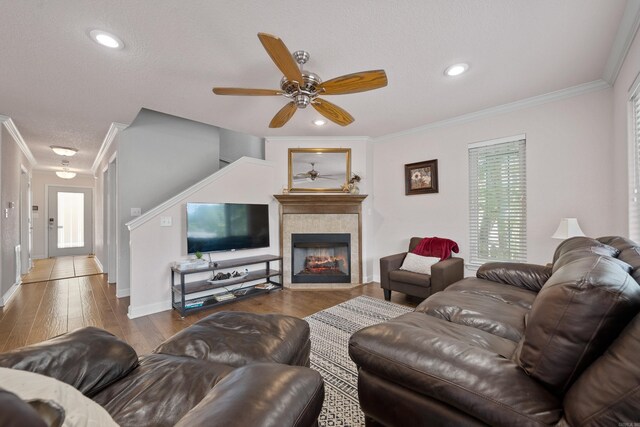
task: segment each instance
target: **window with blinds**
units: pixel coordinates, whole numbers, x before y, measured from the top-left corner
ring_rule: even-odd
[[[522,262],[526,261],[526,146],[524,136],[511,140],[499,140],[469,145],[469,154],[470,264],[477,265],[492,261],[501,261]]]
[[[630,141],[633,149],[633,162],[632,160],[633,170],[630,175],[633,177],[632,188],[632,198],[629,205],[629,237],[636,242],[640,241],[640,150],[640,88],[637,87],[634,94],[631,99],[631,121],[633,130]]]

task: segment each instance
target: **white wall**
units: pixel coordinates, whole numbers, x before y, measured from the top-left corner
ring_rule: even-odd
[[[47,240],[47,202],[46,189],[47,185],[94,188],[96,183],[92,176],[84,175],[78,175],[72,179],[62,179],[56,176],[54,171],[47,171],[35,170],[32,174],[32,205],[38,206],[38,211],[32,213],[33,237],[33,259],[44,258],[48,257],[46,244]]]
[[[279,194],[288,184],[288,148],[351,148],[351,170],[360,174],[363,179],[359,184],[360,194],[368,194],[362,205],[363,284],[373,280],[373,263],[378,261],[374,259],[373,224],[374,183],[373,174],[373,148],[371,140],[366,137],[347,137],[343,138],[335,137],[267,137],[265,145],[265,159],[272,162],[275,166],[275,183],[274,194]]]
[[[228,259],[265,254],[279,254],[278,204],[272,195],[275,187],[274,166],[271,162],[245,157],[216,173],[159,207],[129,224],[131,228],[129,242],[131,251],[130,296],[129,317],[133,318],[172,308],[170,286],[171,280],[170,267],[172,262],[187,258],[186,239],[186,202],[269,204],[270,224],[270,248],[211,253],[212,260]],[[172,227],[160,227],[160,217],[172,217]],[[194,280],[197,276],[190,276],[189,280]]]
[[[591,236],[618,234],[624,231],[613,219],[615,212],[613,191],[614,187],[611,138],[612,132],[612,89],[605,89],[504,114],[491,116],[460,124],[428,129],[374,143],[375,230],[374,234],[375,258],[404,251],[411,236],[436,236],[450,238],[458,242],[461,251],[459,255],[469,260],[468,215],[468,144],[513,135],[526,134],[527,178],[527,222],[528,262],[545,263],[550,261],[557,241],[550,237],[562,217],[577,217],[584,232]],[[433,194],[406,196],[404,185],[404,164],[438,158],[439,180],[439,193]],[[380,264],[376,263],[374,277],[378,278]]]

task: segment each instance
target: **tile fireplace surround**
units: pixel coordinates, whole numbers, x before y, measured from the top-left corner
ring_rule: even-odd
[[[368,195],[332,194],[297,194],[295,195],[273,195],[280,202],[280,246],[283,259],[283,282],[285,287],[292,289],[325,289],[352,288],[362,283],[362,226],[361,203]],[[351,283],[292,283],[292,246],[291,237],[292,233],[351,233]]]

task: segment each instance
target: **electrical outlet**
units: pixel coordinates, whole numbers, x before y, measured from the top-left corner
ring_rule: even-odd
[[[163,227],[168,227],[172,226],[172,217],[170,216],[164,216],[160,217],[160,226]]]
[[[131,216],[136,217],[141,215],[141,208],[131,208]]]

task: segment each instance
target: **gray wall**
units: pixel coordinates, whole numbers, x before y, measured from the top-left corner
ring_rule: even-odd
[[[125,224],[133,219],[130,208],[141,208],[143,213],[171,198],[190,186],[217,171],[219,167],[219,149],[220,135],[217,127],[204,124],[142,108],[132,124],[118,135],[117,162],[119,230],[119,242],[117,288],[120,294],[129,289],[130,276],[129,259],[129,233]]]
[[[261,159],[265,159],[265,153],[264,138],[246,134],[222,128],[219,128],[220,134],[220,155],[221,167],[231,163],[244,156]]]
[[[1,179],[0,190],[0,247],[1,259],[0,276],[1,280],[0,287],[0,297],[4,296],[15,282],[16,275],[15,266],[15,246],[20,244],[20,220],[19,216],[20,208],[20,185],[21,163],[30,171],[30,165],[26,159],[11,135],[6,129],[4,125],[0,124],[0,175]],[[9,202],[13,202],[16,206],[9,210],[8,219],[4,215],[5,209],[9,207]]]

